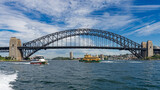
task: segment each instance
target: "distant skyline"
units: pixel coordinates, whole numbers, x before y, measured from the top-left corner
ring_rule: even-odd
[[[39,37],[52,33],[59,31],[70,29],[85,28],[90,28],[104,30],[119,34],[139,43],[149,40],[153,41],[154,45],[160,46],[160,39],[159,41],[160,35],[160,0],[0,0],[0,46],[8,46],[10,37],[16,37],[21,39],[22,43],[25,42],[30,41]],[[49,58],[57,56],[69,56],[69,51],[73,51],[75,57],[81,56],[86,53],[95,54],[110,54],[108,55],[129,53],[128,51],[108,50],[92,50],[94,49],[89,50],[81,49],[83,50],[75,49],[77,50],[72,49],[70,50],[64,49],[59,50],[42,50],[34,54],[40,54],[44,55]]]

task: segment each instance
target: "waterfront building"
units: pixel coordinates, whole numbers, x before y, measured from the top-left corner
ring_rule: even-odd
[[[102,53],[100,56],[101,61],[102,60],[104,60],[104,55]]]

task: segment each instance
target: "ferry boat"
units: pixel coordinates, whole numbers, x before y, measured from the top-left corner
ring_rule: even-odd
[[[33,58],[30,62],[30,64],[47,64],[47,62],[44,58],[43,56],[39,55],[38,55],[34,57]]]
[[[78,61],[83,62],[100,62],[101,61],[100,58],[99,58],[95,56],[92,56],[87,54],[83,56],[85,57],[84,58]]]

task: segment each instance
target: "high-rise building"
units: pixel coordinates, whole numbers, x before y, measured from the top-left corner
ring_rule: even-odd
[[[70,59],[73,59],[73,52],[70,52]]]
[[[100,56],[101,61],[102,60],[104,60],[104,55],[102,53]]]

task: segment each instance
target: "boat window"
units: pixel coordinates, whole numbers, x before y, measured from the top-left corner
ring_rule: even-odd
[[[44,57],[42,56],[37,56],[33,59],[44,59]]]

